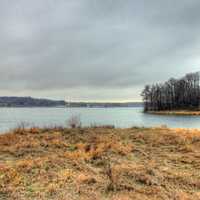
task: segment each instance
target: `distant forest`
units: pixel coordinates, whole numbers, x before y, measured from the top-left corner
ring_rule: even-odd
[[[40,99],[29,97],[8,97],[4,96],[6,97],[0,97],[0,107],[56,107],[60,106],[71,107],[94,107],[100,107],[104,108],[109,107],[135,107],[142,106],[142,103],[140,102],[132,102],[118,103],[114,102],[112,103],[106,102],[102,103],[98,102],[66,102],[62,100],[54,100],[44,99]]]
[[[61,106],[65,106],[65,101],[60,101],[45,99],[38,99],[30,97],[0,97],[0,107],[50,107]]]
[[[141,95],[142,95],[144,103],[144,111],[153,111],[174,110],[179,110],[183,109],[192,110],[198,110],[200,105],[200,72],[195,72],[197,73],[190,73],[179,79],[172,78],[167,81],[168,82],[150,85],[146,85]]]
[[[95,107],[93,108],[97,107],[99,108],[103,107],[101,108],[117,107],[138,107],[142,106],[142,102],[123,102],[119,103],[115,102],[101,102],[103,103],[97,102],[66,102],[66,106],[69,107],[89,107],[91,108]]]

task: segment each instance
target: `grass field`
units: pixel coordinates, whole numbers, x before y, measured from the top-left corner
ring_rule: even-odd
[[[110,127],[98,127],[94,128],[84,128],[66,129],[62,128],[46,129],[30,128],[32,129],[17,129],[12,132],[0,136],[0,200],[7,200],[98,200],[162,200],[196,200],[200,199],[200,131],[196,130],[157,128],[143,128],[117,129]]]

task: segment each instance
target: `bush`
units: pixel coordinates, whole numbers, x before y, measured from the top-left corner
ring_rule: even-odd
[[[80,128],[81,127],[81,123],[80,116],[78,115],[73,115],[68,119],[67,124],[70,128]]]
[[[19,125],[15,126],[17,127],[13,129],[13,133],[14,132],[18,134],[23,134],[25,132],[26,128],[28,128],[30,126],[28,122],[21,122],[17,124]]]

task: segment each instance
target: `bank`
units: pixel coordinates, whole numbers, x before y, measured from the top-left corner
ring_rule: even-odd
[[[163,115],[173,115],[188,116],[200,116],[200,111],[195,111],[191,110],[193,111],[187,110],[167,110],[165,111],[147,111],[146,113],[150,114]]]

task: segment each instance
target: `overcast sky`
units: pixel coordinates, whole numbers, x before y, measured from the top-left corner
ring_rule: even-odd
[[[81,0],[13,0],[0,0],[0,95],[44,97],[77,101],[140,101],[140,93],[145,84],[163,81],[171,77],[179,77],[186,73],[200,70],[200,0],[194,0]]]

